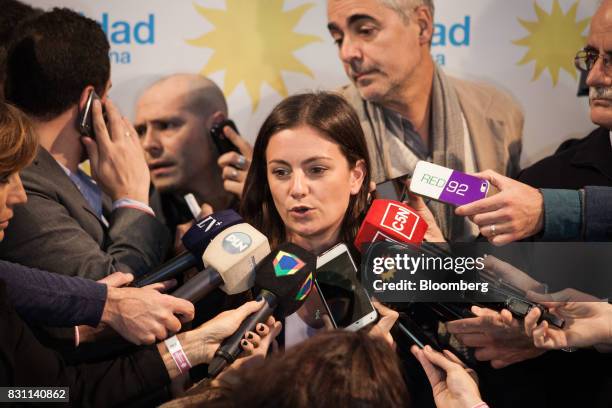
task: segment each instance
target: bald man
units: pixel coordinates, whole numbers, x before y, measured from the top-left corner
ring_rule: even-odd
[[[209,204],[215,211],[232,207],[236,197],[224,189],[221,169],[217,164],[219,155],[210,135],[211,127],[227,118],[227,106],[224,95],[215,83],[204,77],[193,74],[178,74],[160,79],[146,90],[137,101],[135,126],[146,154],[146,158],[151,174],[152,182],[160,193],[181,196],[191,192],[200,204]]]

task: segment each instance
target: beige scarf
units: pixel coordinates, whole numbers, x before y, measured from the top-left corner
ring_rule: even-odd
[[[372,179],[378,183],[406,174],[412,174],[419,159],[415,154],[404,142],[404,136],[386,125],[385,116],[393,113],[376,104],[363,100],[354,86],[351,85],[342,92],[345,97],[356,109],[365,134],[371,161]],[[432,89],[432,109],[431,138],[433,142],[432,157],[434,163],[464,172],[464,131],[461,107],[456,93],[443,71],[436,66],[434,73]],[[453,207],[446,204],[430,201],[428,205],[435,217],[442,232],[447,239],[453,240],[464,235],[466,226],[462,217],[455,216]]]

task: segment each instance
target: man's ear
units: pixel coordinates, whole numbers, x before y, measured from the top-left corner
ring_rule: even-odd
[[[420,6],[415,9],[414,13],[414,17],[419,28],[419,43],[422,45],[426,44],[430,44],[433,36],[434,27],[433,18],[430,11],[428,7],[424,6]]]
[[[227,116],[221,111],[215,111],[211,116],[210,114],[208,126],[209,128],[216,124],[217,124],[227,119]]]
[[[102,95],[98,95],[103,103],[105,102],[112,87],[112,83],[110,79],[110,77],[106,83],[105,88]]]
[[[86,104],[88,98],[90,94],[90,92],[94,91],[94,87],[90,85],[87,85],[82,91],[79,100],[78,106],[78,110],[81,111],[83,110]]]

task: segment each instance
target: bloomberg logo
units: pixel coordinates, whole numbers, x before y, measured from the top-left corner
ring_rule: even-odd
[[[146,46],[155,44],[156,36],[156,28],[155,15],[150,13],[143,18],[139,18],[128,21],[128,20],[119,19],[107,12],[103,12],[100,19],[97,20],[106,35],[111,47],[109,54],[111,63],[122,64],[130,64],[132,60],[132,54],[130,49],[120,51],[114,48],[120,46]]]

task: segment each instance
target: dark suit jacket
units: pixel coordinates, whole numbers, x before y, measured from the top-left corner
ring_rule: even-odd
[[[612,186],[612,148],[608,129],[600,127],[592,132],[585,138],[568,140],[561,144],[556,153],[523,170],[517,179],[522,182],[538,188],[572,189],[576,190],[588,186]]]
[[[115,271],[131,272],[137,275],[143,274],[162,262],[170,244],[170,236],[165,226],[155,218],[140,210],[129,208],[121,208],[111,212],[106,199],[104,214],[111,226],[106,227],[97,216],[75,185],[60,166],[44,148],[40,148],[35,161],[20,173],[28,198],[27,204],[17,207],[6,233],[6,237],[0,245],[0,255],[3,259],[44,270],[68,275],[99,279]]]
[[[107,298],[107,285],[79,277],[72,277],[51,273],[4,261],[0,261],[0,280],[4,280],[8,288],[8,297],[12,305],[23,320],[31,324],[46,324],[50,326],[67,327],[84,324],[96,327],[99,324]]]
[[[168,399],[166,386],[170,381],[166,368],[155,345],[139,348],[136,352],[115,359],[87,365],[70,366],[54,351],[44,347],[36,340],[29,329],[17,315],[7,301],[4,281],[0,280],[0,356],[0,386],[69,386],[70,401],[73,406],[84,407],[133,406],[139,405],[154,406]]]

